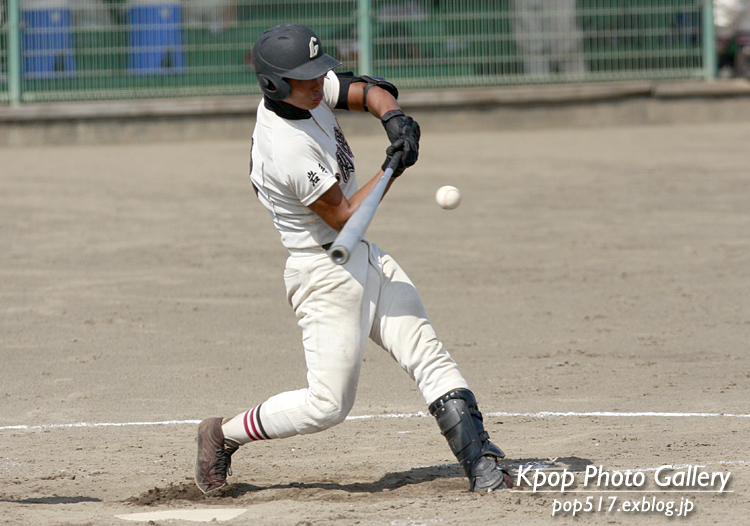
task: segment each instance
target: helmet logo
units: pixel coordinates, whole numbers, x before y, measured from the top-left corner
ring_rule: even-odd
[[[315,37],[311,37],[309,43],[310,59],[312,59],[316,57],[318,53],[319,49],[319,47],[316,43],[316,39]]]

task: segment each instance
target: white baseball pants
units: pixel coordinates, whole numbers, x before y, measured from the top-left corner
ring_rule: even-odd
[[[266,438],[281,438],[321,431],[342,422],[351,410],[354,403],[363,355],[369,338],[386,350],[413,379],[428,404],[451,390],[469,388],[455,362],[443,347],[430,324],[416,288],[393,258],[375,245],[362,240],[345,265],[335,265],[323,250],[289,256],[285,271],[287,295],[303,333],[303,344],[308,371],[308,388],[277,394],[260,405],[259,418]],[[225,434],[242,444],[256,439],[248,422],[256,418],[254,409],[236,417],[224,425]],[[251,430],[245,439],[243,427]]]

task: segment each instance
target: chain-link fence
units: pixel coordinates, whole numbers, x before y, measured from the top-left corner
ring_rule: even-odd
[[[8,24],[7,17],[6,0],[2,0],[0,3],[0,101],[8,101],[8,81],[7,76],[8,62],[7,58],[8,54],[8,40],[7,36],[8,32]]]
[[[384,76],[410,88],[694,77],[707,75],[707,59],[713,51],[713,36],[709,31],[711,9],[706,0],[185,0],[2,0],[0,31],[0,100],[36,101],[259,94],[252,67],[251,46],[264,29],[288,20],[311,26],[321,38],[327,51],[343,62],[341,69]]]

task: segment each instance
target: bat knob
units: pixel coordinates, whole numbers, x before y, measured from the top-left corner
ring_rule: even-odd
[[[350,255],[348,250],[344,246],[339,245],[331,248],[328,254],[333,262],[339,265],[344,265],[349,259]]]

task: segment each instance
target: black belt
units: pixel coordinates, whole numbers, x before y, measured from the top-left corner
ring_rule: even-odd
[[[332,247],[333,243],[334,242],[331,242],[321,245],[324,250],[327,251]]]

